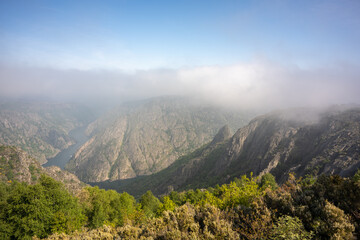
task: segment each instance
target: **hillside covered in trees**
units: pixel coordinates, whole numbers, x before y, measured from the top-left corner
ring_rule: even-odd
[[[247,126],[238,130],[232,137],[228,126],[223,127],[212,141],[192,153],[177,160],[169,167],[153,175],[127,180],[131,189],[138,193],[133,195],[126,190],[109,190],[89,186],[81,182],[72,174],[55,167],[44,168],[33,158],[16,147],[0,146],[0,239],[27,239],[36,238],[45,239],[122,239],[357,239],[360,235],[360,173],[358,169],[359,125],[359,109],[339,110],[324,113],[315,123],[284,118],[275,118],[270,114],[255,119]],[[265,167],[241,170],[239,162],[252,160],[252,165]],[[184,184],[174,190],[168,187],[162,192],[152,188],[155,184],[161,187],[175,184]],[[281,155],[276,165],[265,165],[274,161],[277,151]],[[278,175],[285,165],[287,170]],[[264,161],[256,163],[256,159],[266,160],[263,166]],[[341,169],[351,169],[344,173]],[[308,118],[304,114],[296,115]],[[341,168],[345,163],[348,168]],[[312,147],[307,147],[311,141]]]
[[[345,178],[335,175],[314,178],[310,176],[299,180],[290,174],[287,182],[280,186],[276,184],[274,177],[270,174],[263,175],[261,179],[245,175],[229,184],[219,185],[212,188],[173,192],[158,199],[149,190],[137,200],[126,192],[118,193],[112,190],[103,190],[96,187],[85,187],[76,195],[69,194],[62,184],[45,175],[41,176],[36,184],[31,185],[17,182],[8,183],[2,182],[0,186],[0,239],[28,239],[32,237],[52,239],[82,239],[86,238],[97,239],[112,239],[120,237],[120,239],[353,239],[360,234],[360,171],[351,178]]]

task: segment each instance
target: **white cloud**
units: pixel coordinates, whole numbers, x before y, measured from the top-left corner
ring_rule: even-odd
[[[173,69],[163,69],[140,71],[130,73],[108,70],[63,70],[1,65],[0,70],[0,95],[4,97],[49,96],[53,98],[77,100],[93,100],[110,99],[123,100],[144,98],[165,95],[189,95],[205,101],[232,107],[249,108],[265,108],[269,109],[298,106],[319,106],[327,104],[346,103],[352,102],[360,104],[360,96],[358,92],[360,88],[360,72],[358,66],[343,65],[314,69],[304,69],[290,65],[283,65],[265,61],[256,61],[247,63],[242,63],[226,66],[206,66],[189,68]]]

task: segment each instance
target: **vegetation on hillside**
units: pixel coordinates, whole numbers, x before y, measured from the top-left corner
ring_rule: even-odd
[[[118,193],[112,190],[107,191],[96,187],[86,187],[76,197],[67,192],[62,184],[44,175],[40,177],[38,183],[34,185],[23,183],[0,183],[0,239],[28,239],[32,237],[55,239],[68,237],[110,239],[117,237],[128,239],[318,239],[350,239],[359,234],[360,226],[360,171],[351,178],[344,178],[334,175],[315,178],[310,176],[303,179],[296,179],[292,174],[286,183],[278,187],[273,176],[266,174],[260,179],[245,175],[229,184],[219,185],[212,188],[173,192],[158,199],[149,190],[138,201],[126,192]]]
[[[0,144],[0,182],[6,182],[10,183],[15,181],[22,182],[30,184],[35,184],[38,180],[42,174],[49,176],[54,179],[60,181],[64,184],[66,189],[71,193],[75,194],[79,192],[86,185],[82,182],[74,175],[68,172],[62,170],[58,167],[54,166],[43,168],[36,159],[28,155],[28,154],[17,147],[11,146],[5,146]]]

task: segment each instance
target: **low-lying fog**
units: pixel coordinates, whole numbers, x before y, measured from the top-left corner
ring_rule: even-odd
[[[331,66],[308,69],[293,65],[283,65],[267,61],[254,61],[246,63],[241,63],[225,66],[208,66],[174,69],[159,69],[128,72],[122,72],[118,70],[64,70],[14,65],[0,65],[0,96],[4,98],[45,98],[60,101],[67,101],[115,103],[165,95],[177,95],[194,97],[199,100],[221,105],[243,109],[265,109],[269,110],[292,107],[322,106],[336,104],[360,103],[360,67],[342,64]]]

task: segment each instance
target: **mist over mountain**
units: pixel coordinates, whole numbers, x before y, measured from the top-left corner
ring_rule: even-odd
[[[215,136],[216,132],[221,126],[228,124],[233,131],[247,123],[254,113],[242,111],[236,111],[208,105],[200,105],[188,98],[174,97],[161,97],[147,100],[127,103],[110,111],[109,113],[88,126],[87,132],[91,138],[77,151],[65,168],[74,173],[82,180],[88,182],[123,179],[154,173],[164,169],[181,156],[190,152],[210,141]]]
[[[268,111],[281,108],[309,106],[324,106],[335,104],[360,103],[360,98],[356,91],[360,88],[359,78],[360,74],[358,66],[349,64],[341,64],[324,67],[318,67],[306,68],[293,64],[286,65],[265,60],[256,60],[248,62],[242,62],[230,65],[220,65],[193,67],[186,67],[178,69],[159,69],[141,70],[129,72],[118,70],[65,70],[50,68],[0,64],[0,96],[10,98],[47,98],[57,101],[72,101],[84,103],[91,105],[108,105],[115,106],[121,102],[144,99],[166,95],[176,95],[190,97],[206,103],[229,108],[253,110],[259,109]]]

